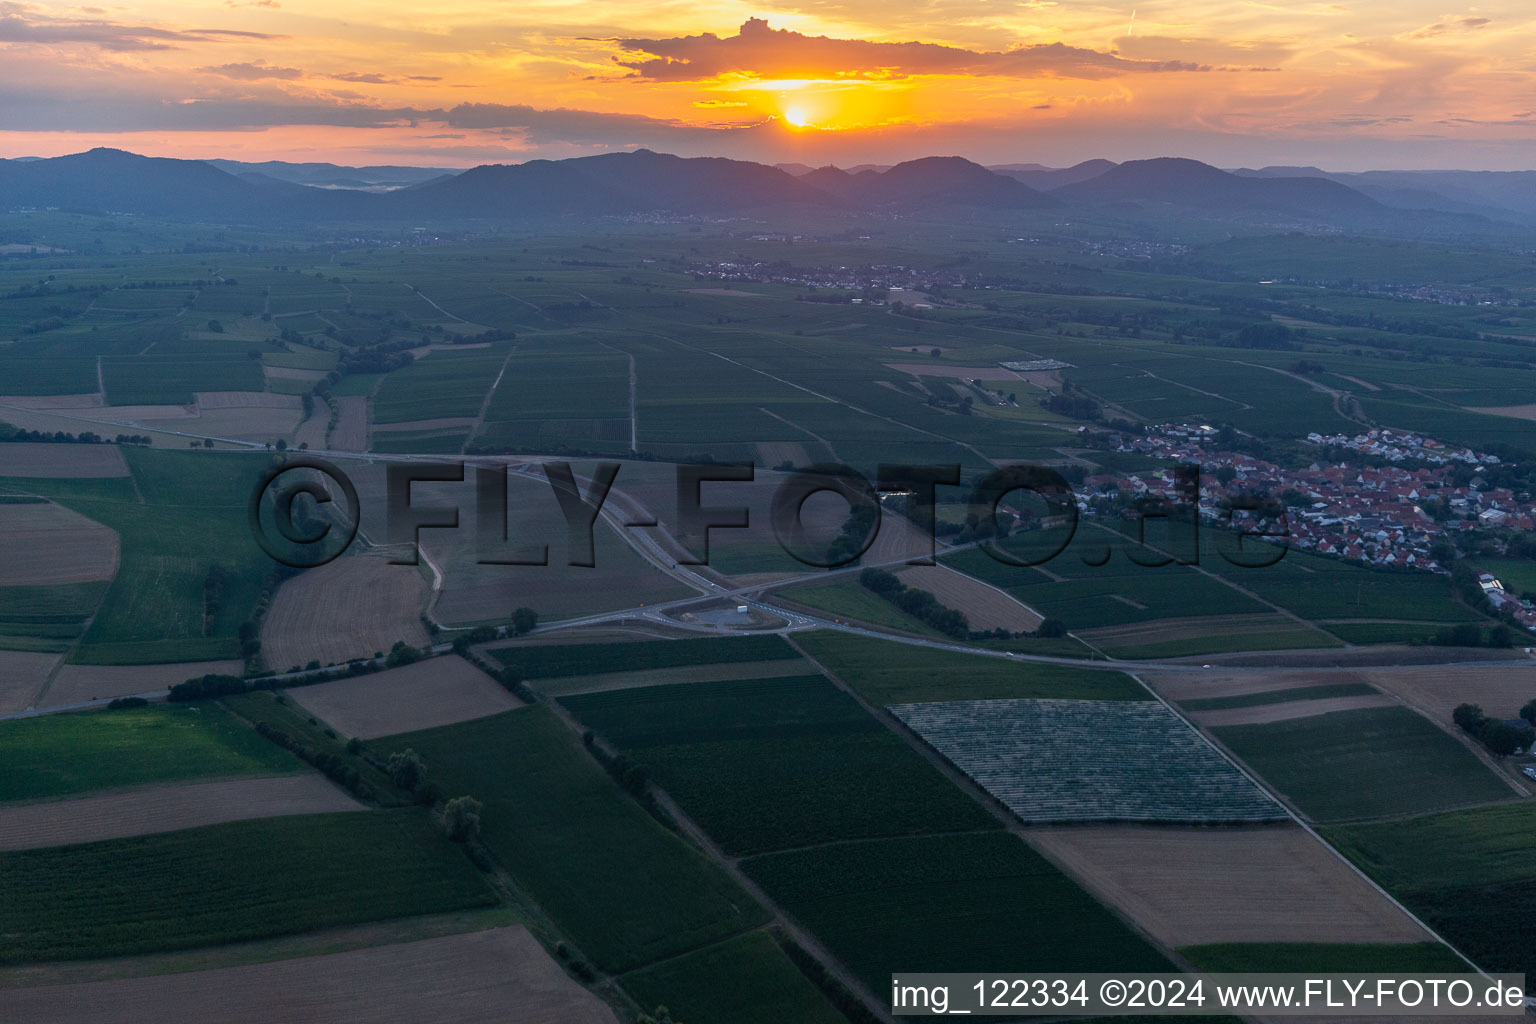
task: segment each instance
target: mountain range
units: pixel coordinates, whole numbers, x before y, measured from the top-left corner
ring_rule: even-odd
[[[1491,222],[1536,223],[1536,173],[1450,172],[1378,172],[1336,175],[1310,167],[1227,171],[1190,159],[1162,158],[1121,163],[1094,159],[1063,170],[1025,163],[988,168],[959,157],[927,157],[890,166],[834,167],[777,166],[720,158],[684,158],[641,150],[562,160],[479,166],[465,171],[393,166],[351,168],[332,164],[247,163],[150,158],[110,148],[56,158],[0,160],[0,210],[52,208],[214,222],[390,222],[427,219],[549,222],[574,218],[652,214],[713,217],[795,210],[819,214],[878,212],[920,214],[938,211],[1172,211],[1205,217],[1385,228],[1404,221],[1402,210],[1473,229]]]

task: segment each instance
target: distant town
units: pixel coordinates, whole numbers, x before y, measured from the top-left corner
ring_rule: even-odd
[[[1536,504],[1529,494],[1491,485],[1480,474],[1484,467],[1501,465],[1497,456],[1460,448],[1412,433],[1377,428],[1354,436],[1309,434],[1305,440],[1322,450],[1343,448],[1392,463],[1413,463],[1415,468],[1390,464],[1374,466],[1322,459],[1303,469],[1288,469],[1244,453],[1216,449],[1218,430],[1210,425],[1166,424],[1146,427],[1142,436],[1110,435],[1112,451],[1200,465],[1200,515],[1204,520],[1226,522],[1244,517],[1223,504],[1237,495],[1267,496],[1285,505],[1283,519],[1248,516],[1257,521],[1245,524],[1305,549],[1370,565],[1448,573],[1439,542],[1473,529],[1528,531],[1536,527]],[[1175,472],[1170,467],[1151,470],[1089,474],[1078,488],[1077,499],[1085,510],[1121,508],[1117,498],[1162,498],[1179,501]],[[1493,574],[1483,573],[1478,584],[1493,606],[1536,632],[1536,605],[1505,589]],[[1474,475],[1462,486],[1452,480],[1451,464],[1469,465]]]

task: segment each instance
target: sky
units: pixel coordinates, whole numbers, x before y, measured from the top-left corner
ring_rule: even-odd
[[[1063,0],[580,0],[433,0],[147,0],[103,6],[0,0],[0,157],[53,156],[107,145],[156,156],[460,167],[632,149],[810,164],[890,163],[927,155],[961,155],[983,163],[1067,166],[1082,160],[1188,156],[1223,166],[1314,165],[1333,170],[1384,168],[1536,169],[1536,6],[1525,0],[1447,7],[1448,0],[1128,0],[1124,3]]]

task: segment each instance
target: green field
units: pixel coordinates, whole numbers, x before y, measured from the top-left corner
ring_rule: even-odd
[[[67,649],[69,642],[80,635],[108,586],[105,582],[0,587],[0,649],[60,651]]]
[[[1314,820],[1340,820],[1425,812],[1513,798],[1513,791],[1461,744],[1420,715],[1402,706],[1341,711],[1265,724],[1216,727],[1210,731],[1260,775]]]
[[[1166,971],[1172,968],[1162,956],[1018,838],[1003,831],[983,834],[921,837],[846,843],[756,857],[742,863],[747,873],[876,993],[887,991],[891,974],[917,964],[936,972],[1017,971],[1017,964],[1029,964],[1029,971]]]
[[[647,1012],[665,1004],[677,1021],[717,1021],[744,1024],[847,1024],[847,1019],[827,1002],[826,997],[800,972],[768,934],[759,930],[623,975],[619,981]]]
[[[730,854],[745,854],[846,839],[997,828],[996,820],[960,792],[911,747],[872,718],[853,699],[819,676],[659,686],[568,697],[561,700],[580,720],[646,767],[655,781]]]
[[[1523,802],[1380,823],[1338,826],[1323,830],[1327,839],[1485,970],[1525,972],[1536,953],[1536,928],[1529,924],[1536,912],[1536,870],[1529,858],[1531,828],[1536,827],[1536,806]],[[1499,927],[1488,927],[1488,920],[1499,920]]]
[[[396,423],[456,417],[473,417],[477,415],[506,358],[506,347],[496,346],[491,348],[435,351],[406,368],[387,375],[377,393],[373,419],[379,423]]]
[[[876,706],[934,701],[1050,697],[1068,699],[1120,700],[1146,700],[1148,693],[1123,673],[1026,662],[898,645],[866,637],[824,631],[796,635],[797,645]]]
[[[797,586],[779,592],[786,600],[810,607],[834,616],[839,621],[854,620],[925,637],[940,637],[939,633],[856,582],[844,582],[815,585]]]
[[[230,775],[294,773],[305,768],[296,757],[264,740],[246,725],[215,704],[161,705],[115,711],[64,713],[0,722],[0,801],[58,798],[101,789]]]
[[[1388,889],[1395,891],[1417,891],[1522,881],[1536,876],[1529,857],[1529,838],[1536,826],[1536,804],[1525,801],[1417,817],[1402,821],[1329,826],[1323,830],[1326,838]]]
[[[484,802],[483,839],[488,848],[586,956],[604,970],[626,971],[762,925],[767,914],[724,873],[660,824],[623,793],[583,749],[578,738],[547,708],[531,707],[467,723],[398,736],[369,745],[381,750],[415,749],[427,762],[429,780],[451,795],[469,794]]]
[[[127,448],[123,450],[133,477],[74,481],[30,478],[0,480],[0,491],[43,494],[117,531],[121,542],[120,566],[72,661],[89,664],[137,664],[239,657],[238,628],[249,616],[275,563],[254,543],[246,515],[247,497],[271,456],[260,453],[196,452]],[[205,582],[215,564],[225,569],[226,581],[216,609],[205,602]]]
[[[1352,622],[1348,623],[1326,623],[1321,627],[1348,643],[1358,645],[1383,644],[1421,644],[1433,641],[1440,627],[1432,623]]]
[[[237,356],[161,355],[141,355],[129,357],[105,357],[101,362],[108,403],[114,405],[188,404],[195,400],[195,392],[230,391],[264,391],[265,387],[260,361],[248,358],[242,353]]]
[[[709,664],[722,664],[795,659],[800,655],[778,636],[753,636],[582,644],[536,644],[492,649],[489,653],[504,664],[519,666],[529,679],[564,677],[626,671],[638,671]]]
[[[105,957],[231,943],[376,920],[491,905],[498,899],[468,860],[418,808],[389,811],[291,816],[63,847],[0,853],[0,919],[8,924],[0,940],[0,963]]]
[[[1436,942],[1389,944],[1366,943],[1344,944],[1282,942],[1278,943],[1238,943],[1182,947],[1178,951],[1201,971],[1220,973],[1463,973],[1469,970],[1467,964],[1446,946]]]

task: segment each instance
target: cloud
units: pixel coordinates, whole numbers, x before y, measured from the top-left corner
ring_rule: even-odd
[[[1470,16],[1443,22],[1438,22],[1424,27],[1409,34],[1408,38],[1418,39],[1429,38],[1455,32],[1466,32],[1475,31],[1491,23],[1491,18]]]
[[[251,81],[275,79],[292,80],[303,78],[315,78],[361,84],[397,85],[405,81],[442,81],[439,76],[409,76],[399,78],[380,73],[343,72],[339,73],[312,73],[296,68],[271,65],[262,60],[250,62],[198,67],[194,71],[234,79]],[[348,94],[336,93],[340,95],[362,96],[356,93]]]
[[[213,42],[228,38],[267,39],[280,38],[262,33],[215,29],[172,30],[154,27],[124,25],[106,21],[57,18],[29,14],[24,18],[16,5],[6,5],[6,12],[0,15],[0,43],[40,45],[86,45],[117,52],[162,50],[178,48],[177,44]]]
[[[613,59],[631,73],[626,77],[657,81],[700,81],[732,73],[767,79],[829,78],[884,79],[921,75],[1052,77],[1099,79],[1127,73],[1210,70],[1202,65],[1174,60],[1134,60],[1060,43],[1029,45],[1006,51],[979,51],[922,42],[889,43],[806,35],[789,30],[773,30],[765,20],[753,18],[744,23],[736,36],[722,38],[712,33],[666,39],[629,38],[614,40],[626,53]]]
[[[325,77],[337,80],[356,83],[373,84],[395,84],[398,80],[378,73],[345,72],[326,75]]]
[[[268,65],[263,60],[249,63],[231,63],[222,65],[200,67],[193,70],[201,73],[242,80],[282,79],[287,80],[300,78],[305,74],[301,69]]]
[[[562,108],[538,109],[528,106],[472,103],[458,105],[440,116],[452,128],[486,130],[507,129],[533,144],[562,143],[613,145],[667,145],[685,139],[717,138],[723,129],[748,127],[745,123],[716,126],[690,125],[677,121],[634,114],[605,113]]]

